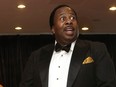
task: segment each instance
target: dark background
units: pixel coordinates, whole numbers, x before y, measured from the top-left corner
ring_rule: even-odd
[[[52,35],[46,34],[42,34],[44,35],[6,35],[0,36],[0,83],[4,84],[4,87],[19,87],[20,79],[21,79],[21,75],[25,66],[26,63],[32,51],[33,51],[40,48],[41,47],[47,44],[55,42],[54,41],[54,37]],[[106,34],[100,34],[88,35],[84,34],[79,36],[80,39],[84,39],[88,40],[97,41],[105,43],[107,47],[113,61],[116,69],[116,35]]]

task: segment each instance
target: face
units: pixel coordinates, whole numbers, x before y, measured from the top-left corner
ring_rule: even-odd
[[[65,45],[70,43],[74,41],[74,39],[75,41],[77,37],[79,32],[78,33],[79,29],[78,31],[78,25],[76,16],[72,9],[68,7],[62,7],[58,9],[57,10],[54,17],[54,25],[52,27],[52,31],[55,35],[55,37],[57,41],[58,42],[62,45]]]

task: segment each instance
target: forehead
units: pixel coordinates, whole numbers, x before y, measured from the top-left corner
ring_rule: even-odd
[[[55,15],[60,15],[68,13],[69,14],[74,14],[74,11],[69,7],[62,7],[58,9],[57,9],[55,13]]]

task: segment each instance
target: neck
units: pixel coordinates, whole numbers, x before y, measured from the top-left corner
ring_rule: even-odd
[[[57,41],[61,46],[65,46],[70,44],[76,40],[71,40],[73,41],[65,41],[63,42]]]

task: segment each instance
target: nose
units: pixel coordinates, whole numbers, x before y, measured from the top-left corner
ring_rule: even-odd
[[[66,24],[69,25],[70,24],[71,25],[72,24],[72,20],[71,19],[67,19]]]

